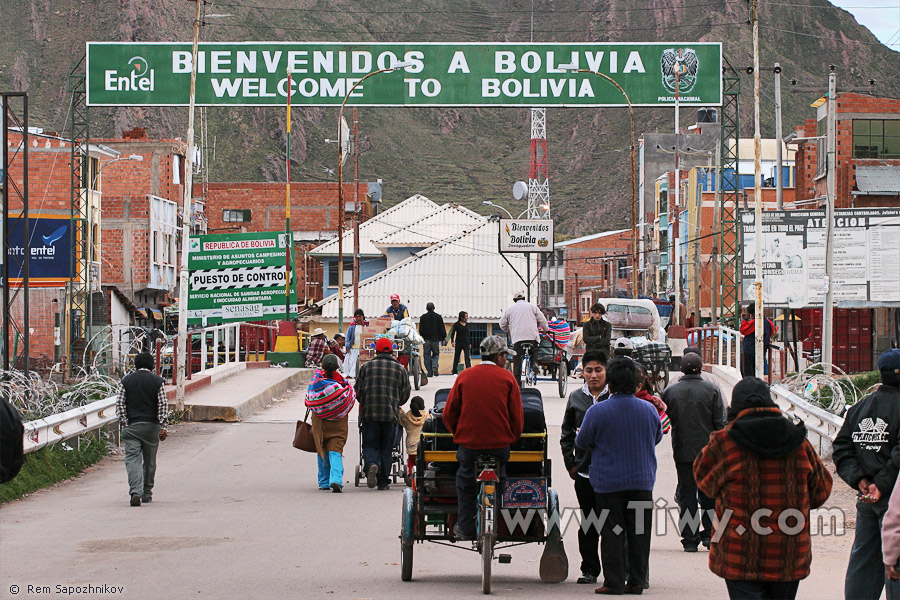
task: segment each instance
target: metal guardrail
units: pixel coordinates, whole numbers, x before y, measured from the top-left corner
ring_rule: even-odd
[[[112,396],[68,411],[25,423],[24,428],[24,452],[26,453],[73,438],[117,421],[116,408],[116,397]]]
[[[815,444],[820,455],[824,458],[830,457],[832,452],[832,444],[844,423],[844,418],[833,414],[801,398],[780,385],[775,384],[770,388],[783,413],[789,416],[794,416],[802,420],[809,431],[818,435],[819,443]]]

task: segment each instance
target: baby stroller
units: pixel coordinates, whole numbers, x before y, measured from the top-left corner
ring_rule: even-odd
[[[401,478],[407,486],[410,482],[410,474],[408,473],[405,452],[405,437],[403,428],[398,425],[396,428],[396,432],[391,454],[391,464],[390,477],[393,483],[397,483]],[[357,488],[360,484],[361,480],[365,479],[365,461],[363,453],[363,446],[362,425],[360,422],[359,427],[359,461],[355,468],[354,483]]]

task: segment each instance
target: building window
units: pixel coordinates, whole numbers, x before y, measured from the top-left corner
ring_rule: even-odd
[[[866,159],[900,159],[900,120],[855,120],[853,122],[853,157]]]
[[[230,209],[225,209],[223,212],[223,222],[251,222],[251,210],[249,209],[238,210]]]
[[[628,270],[627,259],[623,258],[618,258],[618,279],[628,279]]]
[[[329,277],[329,287],[337,287],[338,283],[338,260],[330,261],[328,267]],[[344,279],[343,281],[344,285],[348,285],[348,283],[352,283],[353,277],[352,275],[353,271],[353,259],[347,259],[345,258],[343,263],[344,265]]]
[[[181,175],[180,171],[181,167],[180,165],[181,161],[181,155],[173,155],[173,161],[172,165],[173,173],[173,184],[178,185],[181,183]]]
[[[473,323],[469,322],[468,325],[471,349],[471,356],[480,356],[480,342],[487,337],[487,323]],[[501,334],[504,333],[500,330],[499,325],[495,325],[494,329]]]
[[[565,287],[564,280],[558,280],[557,283],[557,294],[560,295],[564,295],[565,293]]]

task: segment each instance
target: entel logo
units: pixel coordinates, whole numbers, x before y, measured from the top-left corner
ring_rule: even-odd
[[[131,68],[131,72],[124,76],[120,76],[117,70],[108,70],[104,72],[104,87],[105,91],[115,91],[119,92],[136,91],[153,92],[155,85],[155,70],[148,68],[148,62],[142,57],[136,56],[127,61]]]

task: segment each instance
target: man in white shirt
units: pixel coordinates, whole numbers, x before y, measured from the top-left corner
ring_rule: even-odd
[[[532,367],[536,349],[540,340],[539,331],[548,329],[548,323],[545,317],[535,304],[525,301],[525,293],[517,292],[513,297],[514,303],[507,308],[499,324],[501,329],[509,334],[511,343],[516,353],[514,357],[514,375],[517,381],[521,382],[522,360],[525,346],[530,345],[529,353],[532,357]]]

